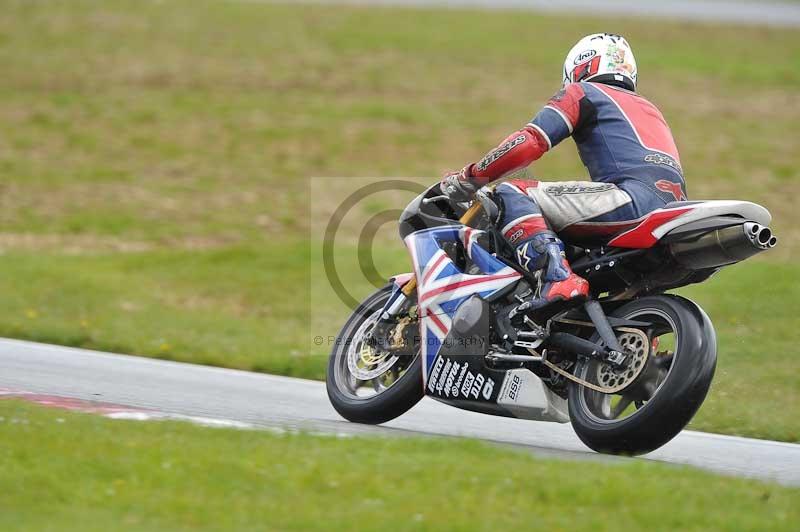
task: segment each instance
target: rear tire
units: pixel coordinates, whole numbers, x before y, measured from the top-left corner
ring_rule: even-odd
[[[353,341],[353,336],[369,317],[382,308],[391,294],[393,287],[391,284],[369,296],[351,316],[344,326],[330,355],[326,379],[327,392],[332,405],[341,416],[352,422],[371,424],[385,423],[403,414],[421,400],[424,395],[421,359],[417,351],[405,372],[390,386],[373,396],[361,398],[355,396],[347,390],[347,385],[343,380],[341,365],[349,347]]]
[[[639,299],[622,306],[610,315],[647,321],[643,316],[648,312],[661,316],[674,327],[675,347],[673,358],[666,375],[655,390],[655,394],[624,419],[602,419],[588,406],[598,394],[576,383],[570,384],[568,405],[572,425],[579,438],[592,449],[602,453],[636,455],[652,451],[662,446],[678,434],[690,421],[705,399],[715,372],[716,360],[716,337],[712,323],[701,308],[687,299],[672,295],[660,295]],[[576,368],[576,375],[588,375],[590,362],[582,361]]]

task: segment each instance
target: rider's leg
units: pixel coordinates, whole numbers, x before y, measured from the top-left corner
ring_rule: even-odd
[[[564,255],[564,245],[549,225],[533,196],[528,193],[528,188],[538,186],[536,181],[515,180],[500,184],[496,189],[495,193],[499,198],[503,207],[499,225],[504,236],[515,249],[517,260],[521,266],[531,272],[540,272],[541,288],[538,296],[530,301],[529,308],[539,308],[552,302],[560,300],[564,301],[588,297],[589,286],[586,280],[573,273]]]

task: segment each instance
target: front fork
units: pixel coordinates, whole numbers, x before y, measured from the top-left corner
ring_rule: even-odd
[[[410,281],[406,281],[404,285],[396,279],[394,281],[395,285],[391,295],[385,304],[374,326],[370,331],[366,340],[372,347],[387,349],[391,344],[389,336],[394,326],[396,326],[403,311],[407,310],[409,299],[403,291],[403,287],[407,285]]]

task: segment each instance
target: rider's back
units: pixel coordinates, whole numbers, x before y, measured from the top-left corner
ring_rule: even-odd
[[[577,145],[581,158],[593,181],[612,182],[623,186],[627,180],[636,180],[663,195],[673,195],[675,200],[685,196],[684,178],[680,164],[680,157],[668,124],[657,107],[641,95],[612,85],[589,82],[571,83],[555,96],[532,123],[546,132],[554,145],[571,133]],[[667,183],[658,183],[665,180],[676,186],[673,193]],[[565,123],[570,131],[561,130]]]

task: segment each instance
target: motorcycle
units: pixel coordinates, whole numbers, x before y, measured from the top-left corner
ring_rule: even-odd
[[[706,398],[716,368],[717,344],[713,324],[701,307],[688,299],[666,291],[706,280],[719,270],[776,246],[777,240],[768,226],[772,217],[764,207],[745,201],[681,201],[669,203],[618,234],[585,236],[561,234],[572,269],[590,282],[591,292],[588,300],[528,310],[525,304],[540,288],[540,278],[517,265],[512,250],[493,223],[499,213],[490,188],[480,189],[471,205],[451,202],[435,184],[417,197],[405,208],[399,222],[400,232],[411,257],[414,273],[395,276],[357,308],[345,324],[330,355],[326,381],[329,400],[340,415],[352,422],[379,424],[404,414],[426,395],[454,407],[494,415],[571,424],[579,438],[596,452],[635,455],[653,451],[668,442],[687,425]]]

